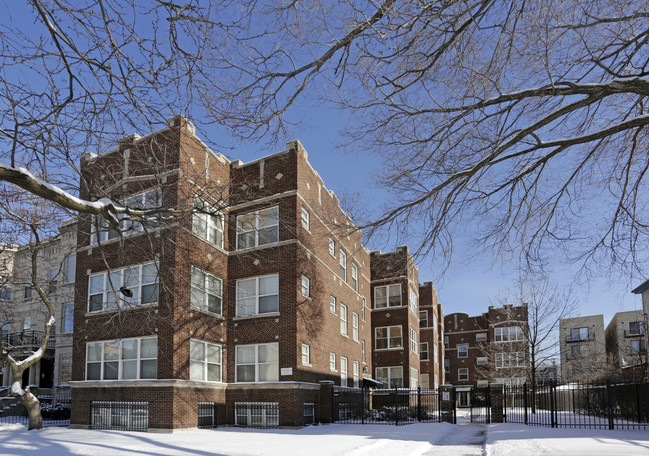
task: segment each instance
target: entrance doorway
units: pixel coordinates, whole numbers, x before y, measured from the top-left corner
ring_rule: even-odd
[[[467,408],[471,406],[470,399],[470,391],[458,391],[456,392],[457,396],[457,403],[458,407],[463,408]]]

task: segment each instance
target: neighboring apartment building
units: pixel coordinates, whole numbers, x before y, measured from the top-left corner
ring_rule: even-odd
[[[67,385],[71,378],[72,362],[72,342],[74,299],[74,286],[76,270],[76,221],[70,219],[60,227],[58,235],[42,240],[37,258],[37,281],[54,307],[56,321],[42,359],[25,371],[23,375],[23,385],[37,386],[41,392]],[[11,301],[7,305],[8,313],[3,331],[3,344],[14,354],[26,356],[38,348],[43,340],[45,324],[48,317],[48,311],[32,285],[32,254],[35,246],[27,244],[18,247],[15,254],[12,278],[12,292]],[[2,382],[3,386],[9,386],[13,378],[10,367],[6,365],[3,369]]]
[[[647,356],[645,325],[644,315],[642,311],[633,311],[619,312],[615,314],[605,331],[606,349],[612,368],[626,378],[644,378],[646,374]]]
[[[493,382],[518,385],[524,383],[528,375],[529,367],[529,345],[523,331],[528,323],[527,306],[506,305],[501,308],[489,307],[488,311],[478,316],[470,316],[464,313],[454,313],[444,316],[444,338],[445,354],[444,365],[447,383],[460,387],[456,389],[459,406],[470,406],[470,386],[484,387]]]
[[[298,141],[289,142],[285,151],[245,164],[212,152],[196,137],[192,124],[180,116],[169,119],[167,128],[143,138],[133,135],[123,139],[115,151],[84,157],[81,168],[81,197],[95,200],[107,196],[136,208],[139,204],[164,208],[162,215],[139,222],[124,217],[120,222],[121,235],[100,218],[81,215],[78,224],[72,395],[72,425],[104,427],[115,423],[126,426],[136,417],[145,429],[196,428],[201,410],[216,424],[261,425],[300,425],[317,420],[321,410],[331,406],[321,402],[320,390],[331,382],[340,386],[359,386],[374,373],[390,383],[396,380],[396,363],[402,363],[402,383],[411,385],[411,368],[419,370],[418,344],[408,337],[419,332],[417,299],[417,274],[406,249],[399,248],[394,256],[406,260],[407,269],[386,270],[379,280],[370,282],[375,262],[361,242],[361,234],[340,207],[337,199],[307,162],[307,153]],[[373,370],[374,346],[374,326],[391,326],[398,318],[402,325],[401,342],[403,355]],[[371,323],[377,313],[387,320],[379,325]]]
[[[419,285],[419,310],[420,364],[420,386],[423,388],[436,388],[445,382],[443,366],[444,352],[442,341],[444,321],[442,307],[438,302],[438,297],[437,292],[432,282],[426,282]]]
[[[604,316],[599,315],[584,316],[562,319],[560,321],[561,380],[565,382],[578,381],[591,381],[606,374],[607,359],[606,354],[606,342],[604,330]]]

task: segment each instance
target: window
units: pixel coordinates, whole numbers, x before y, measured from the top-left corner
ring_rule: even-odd
[[[433,346],[434,350],[434,356],[433,361],[437,362],[439,358],[438,357],[438,347],[436,343],[435,342]]]
[[[279,406],[277,402],[258,402],[256,403],[235,403],[235,425],[241,426],[260,427],[270,427],[279,425]]]
[[[147,338],[138,338],[86,343],[87,354],[86,361],[86,380],[116,380],[139,379],[157,379],[157,357],[158,353],[157,342],[157,337],[149,337]]]
[[[276,206],[246,214],[237,216],[237,249],[244,249],[278,242],[279,236],[279,208]]]
[[[429,360],[428,343],[423,341],[420,345],[420,360],[427,361]]]
[[[384,349],[398,349],[403,347],[402,340],[402,326],[391,326],[387,327],[381,327],[375,328],[375,349],[379,350]]]
[[[76,278],[76,254],[71,254],[65,257],[65,275],[66,283],[74,283]]]
[[[343,336],[348,334],[347,325],[347,307],[343,304],[341,302],[340,307],[340,332]]]
[[[341,249],[340,248],[339,252],[340,276],[344,281],[346,281],[346,256],[345,252]]]
[[[279,377],[279,362],[278,343],[267,343],[269,344],[246,345],[236,346],[235,356],[236,358],[236,369],[235,373],[236,377],[235,382],[257,382],[278,381]]]
[[[222,316],[222,280],[208,273],[197,267],[192,266],[191,271],[191,306],[201,310],[217,314]]]
[[[309,213],[305,210],[307,209],[302,208],[301,211],[301,224],[303,228],[307,231],[309,231],[310,227]]]
[[[219,212],[211,205],[198,196],[195,196],[193,202],[192,232],[203,239],[219,247],[223,248],[224,242],[224,218],[223,214]]]
[[[359,315],[354,312],[352,316],[352,332],[353,340],[357,342],[359,341]]]
[[[354,291],[358,292],[358,270],[356,265],[352,263],[351,268],[352,283],[352,287]]]
[[[330,312],[333,314],[337,313],[336,312],[336,299],[334,296],[330,296]]]
[[[278,275],[272,275],[245,279],[237,280],[236,285],[236,316],[242,316],[278,312]]]
[[[303,423],[305,426],[308,425],[315,424],[315,404],[313,403],[304,403],[303,408]]]
[[[448,359],[444,359],[444,369],[446,373],[450,373],[450,360]]]
[[[414,315],[418,315],[418,297],[416,292],[411,288],[410,287],[409,294],[409,306],[410,310]]]
[[[150,216],[144,223],[133,220],[128,220],[125,214],[118,215],[119,223],[119,231],[113,228],[101,215],[92,217],[91,234],[90,244],[95,244],[99,242],[104,242],[119,237],[120,231],[125,235],[133,234],[144,230],[144,224],[148,228],[155,228],[158,224],[159,218],[159,214]],[[153,189],[148,191],[132,196],[125,200],[124,205],[136,209],[152,208],[161,207],[161,193],[160,189]]]
[[[476,342],[486,341],[487,339],[487,333],[477,333],[476,336]]]
[[[362,342],[361,340],[362,356],[362,361],[365,365],[366,361],[366,353],[365,344],[365,340],[363,340]]]
[[[448,336],[444,336],[444,346],[447,351],[449,348],[449,338]]]
[[[640,321],[637,321],[633,322],[629,322],[629,333],[635,335],[640,335],[644,334],[644,322]]]
[[[458,380],[463,381],[468,381],[469,379],[469,369],[467,368],[459,368],[458,371]]]
[[[508,368],[525,367],[525,356],[523,352],[514,352],[510,353],[495,353],[496,368]]]
[[[330,357],[329,361],[330,365],[330,371],[336,371],[336,357],[335,353],[330,353]]]
[[[212,402],[198,402],[198,408],[197,412],[198,422],[198,428],[211,428],[215,427],[216,423],[216,403]]]
[[[412,388],[416,388],[418,387],[419,377],[419,373],[417,369],[411,366],[410,371],[410,383],[409,387]]]
[[[329,238],[329,245],[328,243],[329,248],[329,252],[331,256],[335,258],[335,241],[331,238]]]
[[[476,364],[479,365],[484,365],[488,364],[488,358],[486,357],[480,357],[476,358]]]
[[[520,341],[524,340],[524,336],[523,329],[519,326],[513,326],[509,327],[496,328],[494,329],[495,337],[495,341],[497,342],[516,341]]]
[[[88,304],[90,312],[115,309],[119,300],[121,306],[134,306],[157,303],[158,299],[158,276],[156,262],[94,274],[89,277],[89,293]]]
[[[101,401],[91,401],[91,428],[96,429],[117,429],[141,431],[146,431],[148,428],[148,420],[149,416],[148,407],[148,402],[123,402]]]
[[[419,311],[420,328],[427,328],[428,326],[428,311],[424,310]]]
[[[341,356],[340,359],[340,370],[341,386],[347,386],[348,361],[346,357]]]
[[[419,382],[419,386],[423,389],[428,389],[430,388],[429,381],[429,374],[420,374]]]
[[[586,345],[574,345],[570,347],[571,351],[570,354],[570,359],[582,358],[588,355],[588,346]]]
[[[190,380],[197,381],[222,382],[222,348],[220,345],[192,339],[190,341]]]
[[[74,304],[64,304],[64,309],[63,315],[64,313],[63,322],[63,333],[72,333],[74,326]]]
[[[311,365],[310,358],[310,346],[306,344],[302,344],[301,347],[301,356],[302,364],[305,365],[309,366]]]
[[[302,296],[306,297],[307,299],[310,295],[310,283],[308,278],[304,276],[301,276],[301,290]]]
[[[61,355],[59,358],[59,375],[58,384],[68,384],[71,379],[72,369],[72,355]]]
[[[30,330],[31,328],[31,317],[29,316],[25,316],[23,322],[23,330]]]
[[[467,358],[468,356],[468,345],[457,345],[457,354],[458,358]]]
[[[583,327],[581,328],[571,328],[570,331],[570,341],[579,341],[588,340],[589,335],[589,331],[588,327]]]
[[[403,387],[403,368],[400,366],[393,367],[376,367],[376,379],[382,383],[383,383],[383,388],[399,388]]]
[[[59,269],[55,268],[49,270],[49,287],[48,292],[49,294],[53,294],[57,292],[58,277]]]
[[[378,286],[374,288],[375,308],[380,308],[401,306],[401,284],[395,284],[393,285]]]
[[[32,278],[32,274],[28,274],[27,279],[27,283],[24,290],[24,299],[28,299],[32,298],[33,294]]]
[[[360,365],[358,361],[354,361],[353,364],[353,387],[357,389],[360,385]]]
[[[410,331],[410,351],[416,354],[418,353],[418,333],[411,326]]]
[[[631,340],[631,352],[636,355],[638,354],[642,354],[646,353],[644,341],[643,340],[639,340],[635,339],[637,340]]]

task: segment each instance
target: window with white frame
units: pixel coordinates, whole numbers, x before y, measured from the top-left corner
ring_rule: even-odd
[[[354,312],[353,311],[352,320],[352,332],[353,340],[357,342],[359,341],[359,315]]]
[[[239,345],[235,347],[235,361],[236,369],[235,371],[235,382],[261,382],[278,381],[279,377],[279,354],[278,343],[266,343],[268,344]]]
[[[193,339],[190,339],[190,380],[195,381],[222,382],[222,349],[221,345]]]
[[[510,353],[495,353],[495,360],[496,368],[508,368],[525,367],[525,356],[523,352],[514,352]]]
[[[417,369],[411,366],[410,371],[410,383],[409,387],[414,389],[418,387],[419,383],[419,373]]]
[[[23,330],[30,330],[31,328],[31,318],[30,316],[26,316],[23,320]]]
[[[354,361],[353,364],[353,387],[357,389],[360,385],[360,365],[358,361]]]
[[[220,315],[222,315],[222,280],[208,273],[197,267],[192,266],[191,271],[191,306],[198,309]]]
[[[469,379],[469,369],[467,368],[459,368],[458,371],[458,380],[463,381],[468,381]]]
[[[375,308],[381,308],[401,306],[401,284],[394,284],[392,285],[376,286],[374,290]]]
[[[448,359],[444,359],[444,369],[446,373],[450,373],[450,360]]]
[[[237,216],[237,249],[246,249],[278,242],[279,238],[279,206],[272,207]]]
[[[438,347],[436,343],[433,344],[434,352],[434,356],[433,361],[437,362],[439,359],[438,351]]]
[[[192,232],[203,239],[219,247],[223,248],[224,242],[224,215],[218,211],[211,205],[198,196],[195,196],[193,202]]]
[[[488,358],[486,357],[477,357],[476,360],[476,364],[479,365],[484,365],[488,364]]]
[[[149,229],[153,228],[157,226],[160,218],[159,214],[150,215],[144,223],[140,221],[132,220],[127,220],[127,215],[123,214],[119,214],[119,231],[115,229],[100,215],[92,216],[91,229],[91,236],[90,243],[95,244],[119,237],[120,232],[124,235],[132,234],[143,231],[145,226]],[[152,209],[161,207],[162,201],[160,189],[153,189],[148,191],[132,196],[125,200],[124,205],[135,209]]]
[[[348,359],[345,357],[340,356],[340,378],[341,386],[347,386],[348,366]]]
[[[340,303],[340,332],[343,336],[348,334],[347,315],[347,308],[344,304]]]
[[[336,312],[336,299],[332,294],[330,297],[330,312],[333,314],[337,313]]]
[[[329,362],[330,366],[330,371],[336,371],[336,357],[335,353],[330,352]]]
[[[309,366],[311,365],[310,356],[310,346],[306,344],[302,344],[301,347],[301,357],[302,365],[306,365]]]
[[[70,254],[65,257],[65,277],[66,283],[74,283],[76,279],[76,254]]]
[[[420,328],[427,328],[428,326],[428,311],[426,310],[420,310],[419,315],[420,324]]]
[[[430,388],[429,381],[429,374],[420,374],[419,382],[419,386],[423,389],[428,389]]]
[[[467,358],[468,356],[468,345],[464,344],[460,344],[462,345],[457,345],[457,357],[460,358]]]
[[[486,341],[487,339],[487,333],[476,333],[476,342]]]
[[[335,258],[335,241],[331,238],[329,238],[328,245],[329,252],[331,256]]]
[[[377,367],[375,371],[376,373],[376,379],[383,384],[382,387],[385,388],[399,388],[403,387],[403,370],[402,366],[395,366],[391,367]]]
[[[511,326],[509,327],[502,327],[494,329],[494,338],[496,342],[519,341],[524,341],[524,334],[523,329],[519,326]]]
[[[403,347],[402,340],[402,326],[398,325],[397,326],[379,327],[375,328],[375,349],[379,350],[390,349],[399,349]]]
[[[365,365],[366,361],[366,353],[365,340],[363,340],[361,341],[362,355],[362,361]]]
[[[340,277],[345,281],[346,281],[346,268],[347,270],[346,261],[346,254],[341,248],[339,251]]]
[[[279,312],[278,306],[279,300],[278,292],[279,284],[279,277],[276,273],[275,275],[263,276],[237,280],[236,285],[236,315],[241,316]]]
[[[418,334],[414,328],[410,327],[410,349],[412,353],[418,354]]]
[[[311,230],[310,229],[310,216],[307,210],[303,208],[301,210],[301,224],[303,228],[307,231]]]
[[[62,329],[63,333],[72,333],[74,328],[74,304],[65,304],[63,308],[63,322]]]
[[[351,267],[352,287],[354,291],[358,292],[358,269],[356,265],[352,263]]]
[[[245,403],[235,402],[235,425],[240,426],[263,427],[271,427],[279,425],[279,404],[276,402],[257,402]]]
[[[414,315],[418,315],[418,298],[417,294],[414,289],[410,288],[409,291],[409,306],[410,310]]]
[[[147,337],[106,341],[91,342],[86,344],[86,380],[104,380],[153,379],[157,378],[157,337]]]
[[[429,360],[428,343],[423,341],[420,345],[420,360],[427,361]]]
[[[301,290],[302,296],[307,298],[310,297],[310,282],[308,278],[302,274],[301,279]]]
[[[154,262],[145,264],[93,274],[89,277],[88,306],[89,312],[116,309],[118,301],[121,307],[126,307],[158,303],[158,275],[157,264]]]

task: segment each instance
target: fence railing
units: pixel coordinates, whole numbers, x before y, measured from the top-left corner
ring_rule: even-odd
[[[148,402],[124,402],[102,401],[93,401],[91,404],[91,428],[96,429],[124,430],[137,431],[146,431],[148,428],[148,421],[149,415],[148,406]]]
[[[44,332],[40,331],[28,330],[25,331],[2,334],[2,343],[6,348],[31,347],[40,346],[44,337]],[[51,333],[47,343],[46,348],[51,349],[55,349],[55,334]]]
[[[429,389],[411,389],[401,388],[369,390],[365,388],[356,388],[334,387],[333,406],[334,421],[347,424],[383,424],[400,425],[418,422],[440,422],[440,408],[438,391]]]
[[[487,424],[491,422],[491,406],[490,387],[484,387],[482,388],[476,388],[471,390],[471,398],[470,402],[471,408],[471,413],[470,417],[472,423],[481,424]]]
[[[627,429],[649,429],[649,383],[609,383],[572,383],[561,385],[554,383],[533,388],[526,385],[519,387],[504,387],[504,413],[506,422],[552,427]]]
[[[70,424],[70,415],[71,397],[69,392],[64,394],[46,395],[41,395],[37,396],[40,402],[41,414],[43,421],[43,426],[66,426]],[[28,425],[28,418],[26,409],[21,402],[10,396],[0,398],[0,424],[21,424]]]

